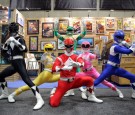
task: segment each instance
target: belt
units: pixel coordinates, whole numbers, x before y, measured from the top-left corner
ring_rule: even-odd
[[[45,68],[44,70],[51,72],[53,71],[50,69]]]
[[[23,59],[23,56],[12,56],[14,57],[10,57],[10,59],[14,60],[19,59]]]
[[[115,67],[119,67],[120,65],[111,61],[107,61],[107,64],[111,65]]]
[[[64,77],[60,77],[60,80],[68,82],[70,82],[74,81],[75,77],[66,78]]]
[[[82,70],[84,71],[82,72],[86,72],[92,70],[93,66],[90,67]]]

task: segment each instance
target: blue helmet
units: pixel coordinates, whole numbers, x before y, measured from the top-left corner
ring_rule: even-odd
[[[114,42],[115,40],[118,44],[119,43],[124,40],[124,35],[125,37],[124,31],[120,30],[118,30],[114,33],[113,38],[114,36]]]

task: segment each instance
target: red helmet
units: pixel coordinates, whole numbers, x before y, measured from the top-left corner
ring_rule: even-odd
[[[65,48],[67,46],[68,47],[72,47],[74,44],[74,40],[70,38],[68,38],[64,40],[64,42]]]
[[[68,38],[64,40],[65,49],[67,53],[71,53],[73,51],[74,41],[73,39],[69,38]]]

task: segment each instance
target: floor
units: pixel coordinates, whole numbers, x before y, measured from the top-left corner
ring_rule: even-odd
[[[87,100],[83,100],[80,95],[81,94],[79,90],[77,89],[75,89],[75,96],[67,97],[63,97],[61,104],[59,107],[53,108],[49,105],[49,96],[51,89],[47,88],[40,89],[40,92],[45,102],[45,104],[41,110],[35,111],[32,110],[33,107],[36,103],[36,101],[31,91],[28,91],[23,93],[15,98],[17,102],[12,104],[7,102],[7,100],[0,100],[0,115],[135,115],[135,108],[134,110],[135,104],[135,100],[131,99],[131,88],[129,87],[127,88],[120,88],[124,95],[124,99],[121,99],[119,98],[117,93],[107,88],[96,88],[95,90],[96,96],[104,101],[102,104],[92,103],[94,102],[88,102]],[[10,93],[14,91],[14,89],[9,89]]]

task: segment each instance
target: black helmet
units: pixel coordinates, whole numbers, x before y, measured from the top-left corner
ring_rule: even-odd
[[[9,31],[12,33],[17,33],[19,29],[19,27],[17,23],[13,22],[9,24]]]

